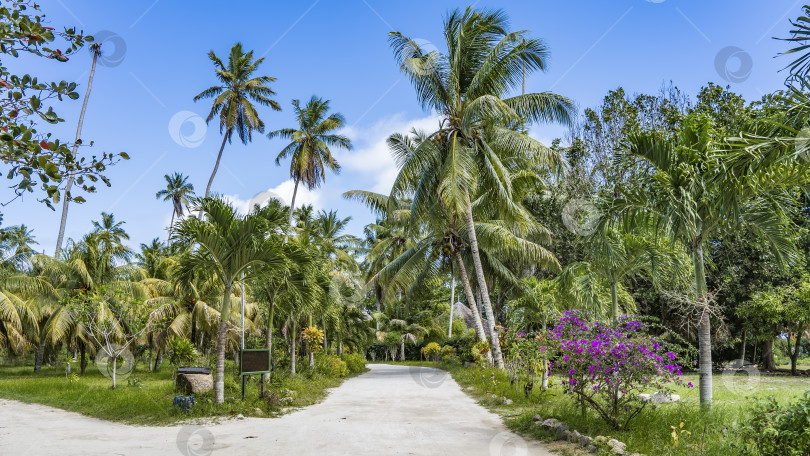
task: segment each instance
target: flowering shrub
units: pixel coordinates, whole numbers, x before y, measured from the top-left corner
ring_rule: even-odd
[[[671,383],[681,384],[681,368],[675,361],[677,348],[651,335],[647,324],[628,317],[620,317],[613,323],[588,322],[584,313],[571,310],[564,313],[550,334],[551,346],[556,352],[557,358],[554,368],[566,377],[563,383],[578,399],[592,408],[610,425],[615,429],[625,428],[646,406],[648,402],[640,400],[638,395],[644,389],[654,388],[665,395],[671,391]]]

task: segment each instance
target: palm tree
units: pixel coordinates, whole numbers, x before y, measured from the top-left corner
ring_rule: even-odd
[[[268,235],[266,220],[252,212],[245,216],[238,215],[233,207],[220,198],[205,198],[196,203],[197,207],[206,217],[202,219],[193,217],[182,220],[177,229],[178,237],[196,246],[195,250],[183,260],[180,266],[178,276],[183,277],[192,277],[200,270],[211,271],[223,285],[222,304],[219,311],[221,315],[217,335],[216,373],[214,387],[216,403],[224,403],[224,365],[226,346],[226,337],[231,313],[232,289],[242,273],[249,279],[253,271],[252,266],[282,267],[285,259],[279,254],[280,237]]]
[[[629,278],[639,274],[648,278],[656,289],[662,289],[666,284],[670,289],[678,287],[689,280],[686,276],[689,269],[688,258],[682,247],[656,235],[652,227],[638,227],[632,231],[622,230],[606,224],[584,240],[587,258],[582,261],[570,263],[557,279],[558,284],[569,302],[573,302],[599,316],[608,316],[615,321],[619,315],[619,295],[625,297],[624,313],[633,310],[632,298],[625,289],[624,283]],[[603,305],[609,300],[602,298],[609,293],[610,306]]]
[[[282,159],[291,158],[290,175],[295,184],[291,202],[290,221],[291,226],[298,186],[302,182],[311,190],[318,187],[325,179],[325,170],[329,169],[338,174],[340,166],[332,155],[330,147],[344,148],[348,150],[352,148],[351,142],[347,137],[333,132],[344,127],[346,119],[339,113],[329,114],[329,100],[324,100],[313,95],[307,104],[302,108],[299,100],[295,99],[292,102],[298,124],[297,128],[286,128],[273,131],[268,134],[269,139],[279,138],[292,140],[277,156],[276,161],[277,166]]]
[[[2,263],[6,264],[18,271],[26,270],[30,268],[30,257],[36,253],[33,249],[31,245],[38,245],[33,234],[33,230],[29,229],[24,225],[7,227],[0,230],[0,254],[2,257]]]
[[[701,115],[685,118],[681,131],[674,139],[657,132],[639,133],[629,137],[627,157],[648,171],[646,179],[633,188],[619,188],[619,196],[609,210],[620,217],[628,227],[656,226],[662,234],[667,234],[691,253],[694,270],[694,287],[699,317],[698,334],[699,347],[700,403],[708,408],[712,400],[711,317],[707,291],[704,245],[724,229],[747,228],[767,242],[778,260],[792,260],[794,247],[790,241],[787,218],[780,203],[784,193],[783,184],[790,181],[790,170],[785,166],[736,166],[733,160],[739,156],[719,150],[721,145],[715,140],[711,120],[707,117]]]
[[[425,52],[415,40],[393,31],[389,40],[402,71],[410,78],[422,107],[441,114],[441,127],[408,156],[400,158],[400,172],[391,191],[395,197],[413,193],[413,214],[419,221],[437,197],[450,214],[461,216],[469,235],[470,251],[483,306],[489,321],[493,355],[497,368],[503,368],[503,359],[476,235],[472,198],[478,186],[498,197],[499,203],[512,217],[528,219],[528,215],[513,197],[510,173],[514,172],[504,154],[534,156],[553,166],[561,166],[561,157],[521,131],[525,122],[570,122],[573,105],[568,99],[552,93],[530,93],[501,99],[521,82],[525,72],[547,69],[548,49],[540,39],[527,39],[524,31],[506,32],[507,19],[503,11],[479,11],[469,8],[451,12],[443,24],[448,53]]]
[[[92,52],[93,56],[88,84],[78,122],[75,140],[72,149],[71,156],[75,159],[77,155],[77,149],[82,142],[81,135],[84,118],[91,90],[94,77],[97,60],[101,53],[101,43],[94,43],[89,46],[89,50]],[[70,191],[74,181],[74,173],[70,171],[64,192],[62,213],[60,221],[60,226],[55,250],[54,257],[58,256],[61,249],[65,231],[69,204],[71,197]]]
[[[270,106],[273,110],[280,111],[282,107],[270,97],[276,93],[268,87],[268,83],[273,82],[276,78],[268,76],[252,77],[258,66],[263,62],[264,58],[253,60],[253,51],[243,52],[241,43],[236,43],[231,49],[226,66],[212,50],[207,56],[213,63],[219,84],[208,88],[193,98],[195,102],[202,99],[215,98],[206,122],[210,122],[215,116],[219,116],[220,132],[224,137],[219,150],[213,171],[209,179],[204,196],[209,197],[212,184],[220,163],[226,142],[230,142],[235,131],[244,145],[252,140],[252,131],[264,132],[264,124],[257,112],[253,102],[263,106]]]
[[[166,181],[166,188],[159,191],[155,194],[157,199],[163,198],[163,201],[171,201],[173,208],[167,243],[169,243],[171,238],[175,217],[182,217],[184,214],[184,205],[187,209],[194,194],[193,184],[187,182],[188,177],[178,172],[174,172],[171,176],[167,174],[163,176]]]

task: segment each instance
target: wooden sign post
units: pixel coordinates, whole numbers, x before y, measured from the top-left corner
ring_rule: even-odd
[[[240,364],[240,372],[242,383],[242,399],[244,399],[245,393],[245,377],[251,375],[270,373],[271,371],[270,358],[270,349],[246,349],[241,351]],[[263,382],[260,382],[261,386],[261,391],[263,394]]]

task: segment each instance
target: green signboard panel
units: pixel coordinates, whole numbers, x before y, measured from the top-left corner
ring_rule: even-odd
[[[270,349],[247,349],[242,351],[241,356],[241,374],[246,375],[270,373]]]

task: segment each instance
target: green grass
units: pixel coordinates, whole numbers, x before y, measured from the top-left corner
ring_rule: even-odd
[[[550,434],[534,424],[532,417],[538,413],[543,419],[555,418],[567,423],[571,428],[591,437],[602,435],[625,442],[629,451],[651,455],[721,455],[740,454],[732,445],[739,445],[734,428],[748,418],[750,406],[758,400],[767,396],[774,396],[780,401],[790,401],[802,395],[805,390],[810,389],[810,380],[794,377],[736,377],[725,375],[714,375],[714,401],[712,409],[704,412],[700,410],[697,388],[676,388],[675,393],[681,396],[681,402],[660,405],[655,410],[648,408],[630,424],[630,430],[614,431],[590,410],[583,411],[570,395],[563,393],[559,378],[552,378],[552,387],[544,393],[536,388],[529,398],[510,385],[506,372],[490,369],[466,368],[456,364],[435,364],[424,362],[408,362],[407,364],[430,366],[448,370],[459,385],[483,405],[504,417],[505,424],[514,431],[543,440],[552,440]],[[678,426],[683,421],[690,434],[682,434],[679,448],[673,448],[670,426]],[[684,381],[698,383],[697,375],[686,375]],[[512,405],[503,405],[500,397],[507,397],[513,401]]]
[[[0,398],[46,405],[102,419],[140,425],[163,425],[176,423],[190,418],[227,417],[238,415],[267,417],[282,414],[289,410],[318,403],[325,398],[329,389],[340,385],[344,379],[328,378],[306,371],[293,376],[286,372],[274,374],[265,389],[272,391],[291,390],[295,392],[292,402],[286,407],[269,407],[266,401],[259,398],[259,376],[252,376],[247,383],[245,401],[241,400],[240,384],[231,374],[232,369],[227,369],[225,388],[225,403],[217,405],[213,400],[213,391],[196,396],[197,405],[191,413],[183,413],[172,406],[175,393],[172,377],[173,367],[165,365],[159,372],[150,372],[137,368],[128,378],[140,380],[141,388],[128,386],[126,379],[119,379],[117,389],[111,389],[112,382],[89,364],[85,375],[75,382],[68,382],[63,370],[44,367],[41,373],[35,375],[31,366],[0,367]]]

